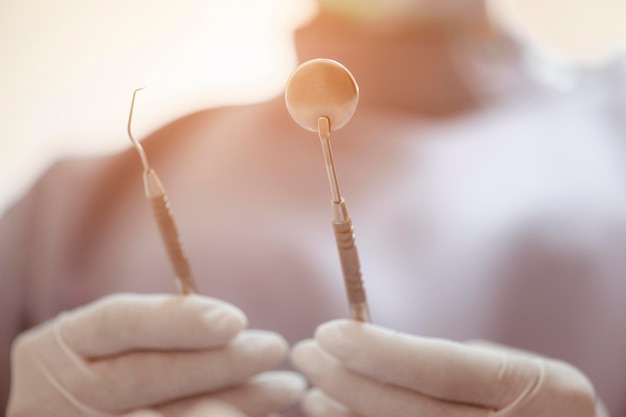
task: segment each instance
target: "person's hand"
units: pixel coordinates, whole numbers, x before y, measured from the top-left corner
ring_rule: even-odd
[[[221,301],[203,296],[131,295],[114,295],[60,316],[19,336],[14,343],[12,354],[12,383],[7,417],[45,416],[50,417],[132,416],[137,417],[197,415],[207,400],[223,402],[222,411],[205,415],[231,417],[239,416],[238,410],[251,417],[271,414],[295,402],[305,388],[302,376],[286,372],[264,372],[280,363],[286,351],[286,343],[281,336],[268,332],[244,330],[248,320],[238,308]],[[225,403],[236,409],[228,411]]]
[[[197,403],[183,412],[182,414],[177,414],[176,417],[247,417],[237,409],[219,400],[204,400]],[[163,417],[163,414],[160,413],[153,410],[142,410],[123,415],[126,417]]]
[[[396,417],[424,416],[435,417],[510,417],[545,416],[590,417],[603,415],[599,409],[597,415],[594,390],[587,378],[575,368],[563,362],[528,355],[511,349],[458,343],[445,340],[424,338],[391,331],[374,325],[344,320],[323,324],[317,330],[314,340],[301,342],[293,349],[292,360],[295,366],[304,373],[317,388],[308,393],[301,407],[310,417]]]

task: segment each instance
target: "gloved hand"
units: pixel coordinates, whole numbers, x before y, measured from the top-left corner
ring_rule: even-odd
[[[12,383],[7,417],[45,417],[164,416],[183,416],[205,400],[220,400],[235,407],[251,417],[268,415],[289,405],[299,397],[305,386],[303,378],[296,374],[285,372],[260,373],[274,367],[282,360],[286,350],[285,340],[277,334],[259,331],[244,331],[248,320],[239,309],[224,302],[203,296],[133,295],[114,295],[60,316],[19,336],[14,343],[12,354]]]
[[[231,406],[223,402],[216,400],[205,400],[197,403],[182,414],[178,414],[177,417],[246,417],[243,413]],[[123,417],[163,417],[163,414],[157,412],[152,410],[142,410],[127,414]]]
[[[408,417],[413,416],[444,417],[591,417],[603,415],[596,407],[595,395],[592,385],[580,371],[565,363],[499,348],[457,343],[445,340],[424,338],[395,332],[374,325],[344,320],[322,324],[317,330],[314,340],[301,342],[293,349],[292,362],[319,388],[310,392],[303,402],[303,409],[310,417],[370,417]]]

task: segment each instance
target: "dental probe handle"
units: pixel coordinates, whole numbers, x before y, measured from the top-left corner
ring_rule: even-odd
[[[151,205],[154,217],[156,221],[171,264],[175,273],[179,289],[184,295],[197,293],[197,288],[192,275],[188,260],[184,251],[182,242],[175,224],[167,196],[163,187],[158,177],[153,169],[148,169],[144,174],[144,183],[146,195]]]
[[[370,322],[369,312],[367,304],[366,295],[363,283],[359,258],[351,219],[348,214],[344,199],[339,202],[333,202],[333,227],[341,265],[352,318],[355,320],[363,322]]]

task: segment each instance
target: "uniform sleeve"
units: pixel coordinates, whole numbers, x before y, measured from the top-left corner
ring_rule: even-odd
[[[29,249],[29,244],[33,223],[32,211],[36,203],[36,193],[32,191],[2,215],[0,219],[0,316],[2,320],[0,327],[0,409],[5,411],[9,394],[10,382],[10,353],[12,341],[25,328],[25,302],[28,277]]]

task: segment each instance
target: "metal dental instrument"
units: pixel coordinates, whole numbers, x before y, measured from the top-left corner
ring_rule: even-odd
[[[157,224],[170,261],[175,274],[179,289],[184,295],[197,293],[197,288],[190,270],[189,263],[184,251],[181,239],[177,230],[165,190],[156,173],[149,165],[145,152],[140,142],[133,137],[131,130],[131,126],[135,100],[137,92],[143,89],[143,86],[133,92],[128,120],[127,129],[128,135],[132,143],[138,152],[144,169],[143,176],[146,197],[151,204],[153,215]]]
[[[317,132],[320,138],[332,195],[332,223],[343,273],[344,280],[352,318],[364,322],[369,322],[369,314],[352,224],[345,202],[340,193],[329,139],[330,133],[344,126],[351,118],[357,106],[359,95],[358,87],[353,76],[343,65],[329,59],[315,59],[301,64],[292,74],[288,80],[285,92],[286,106],[292,118],[304,129]]]

